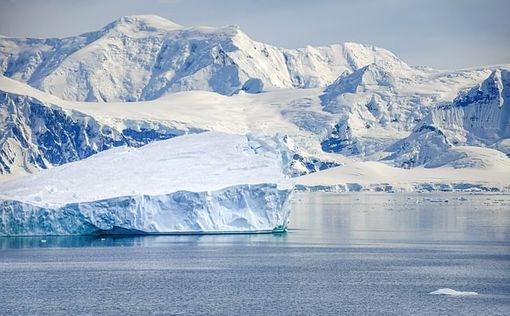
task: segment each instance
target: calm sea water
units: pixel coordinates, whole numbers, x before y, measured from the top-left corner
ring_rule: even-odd
[[[429,194],[350,194],[302,193],[295,196],[294,208],[289,233],[271,235],[161,236],[110,238],[88,237],[0,238],[0,315],[50,314],[55,315],[90,314],[116,315],[125,314],[225,315],[314,314],[354,314],[510,315],[510,195]],[[479,292],[478,296],[452,297],[427,294],[440,288]]]

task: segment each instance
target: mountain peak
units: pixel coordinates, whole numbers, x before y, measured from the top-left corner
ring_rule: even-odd
[[[107,25],[104,29],[107,30],[111,30],[113,29],[121,31],[149,31],[160,30],[169,31],[183,28],[183,26],[157,15],[132,15],[130,16],[125,16],[121,17]]]
[[[481,103],[488,103],[493,101],[497,102],[499,107],[501,107],[505,101],[506,98],[510,97],[510,71],[503,69],[495,69],[490,75],[490,76],[478,85],[472,88],[463,94],[459,95],[453,102],[453,104],[460,107],[464,107],[472,104]]]
[[[361,68],[349,74],[348,73],[344,73],[332,84],[325,90],[326,93],[330,92],[334,92],[336,95],[344,93],[354,93],[363,91],[370,86],[381,86],[390,87],[394,86],[396,81],[395,77],[391,72],[376,64],[372,63]]]
[[[294,49],[286,49],[254,41],[236,26],[216,27],[198,26],[184,27],[156,15],[123,16],[100,30],[60,40],[19,42],[14,39],[0,40],[0,65],[8,65],[2,73],[10,77],[18,78],[40,89],[65,99],[91,101],[129,101],[154,99],[166,93],[191,90],[207,90],[229,95],[243,88],[244,84],[251,79],[260,79],[266,89],[277,88],[309,88],[324,87],[332,82],[344,71],[351,73],[364,66],[375,63],[361,72],[362,77],[357,84],[356,79],[351,77],[353,89],[372,89],[380,80],[372,80],[385,70],[399,79],[412,71],[407,65],[385,49],[352,43]],[[389,80],[384,89],[391,89],[393,80]],[[348,83],[346,77],[342,83]]]
[[[367,84],[372,84],[385,86],[394,84],[394,75],[389,71],[377,64],[372,63],[363,67],[354,73],[359,72],[360,83]]]

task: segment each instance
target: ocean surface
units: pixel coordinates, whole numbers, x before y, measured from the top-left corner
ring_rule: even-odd
[[[494,194],[460,194],[450,193],[416,194],[362,193],[349,194],[321,193],[298,193],[295,197],[289,232],[282,234],[242,235],[114,237],[51,237],[0,238],[0,315],[65,315],[88,314],[115,315],[139,314],[144,315],[342,315],[510,315],[510,195]],[[477,292],[479,295],[458,297],[428,294],[442,288]]]

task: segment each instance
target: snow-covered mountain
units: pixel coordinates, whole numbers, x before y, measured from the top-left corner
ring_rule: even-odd
[[[55,98],[56,102],[49,101],[43,97],[37,98],[40,93],[29,88],[24,89],[4,89],[0,88],[0,174],[15,174],[30,173],[43,169],[86,158],[101,151],[124,145],[138,147],[153,141],[166,139],[190,133],[195,133],[203,131],[199,129],[177,127],[163,122],[144,120],[122,120],[122,126],[112,126],[98,121],[94,117],[75,110],[65,110],[58,105],[59,100]],[[21,85],[14,82],[9,82],[15,87]],[[9,79],[2,78],[5,83]]]
[[[187,134],[214,131],[237,134],[256,132],[269,135],[285,134],[294,154],[292,158],[292,169],[295,175],[318,171],[341,164],[336,160],[320,150],[319,140],[325,132],[324,127],[332,118],[326,114],[321,114],[317,90],[279,90],[262,94],[240,94],[229,97],[210,92],[200,91],[172,94],[154,101],[144,102],[93,103],[65,101],[11,79],[0,76],[0,115],[2,119],[0,133],[0,175],[20,175],[82,159],[99,152],[123,145],[137,147],[153,142]]]
[[[389,150],[394,152],[387,159],[394,161],[397,166],[409,168],[420,165],[431,167],[440,166],[460,158],[464,158],[466,154],[455,152],[455,146],[466,145],[488,147],[497,149],[510,156],[510,71],[503,68],[494,70],[485,80],[468,90],[462,92],[451,102],[440,104],[431,110],[429,114],[414,130],[412,134],[392,145]]]
[[[156,16],[132,16],[120,18],[98,31],[64,39],[28,39],[0,38],[0,68],[6,77],[0,77],[0,114],[2,118],[0,134],[0,173],[7,174],[28,173],[78,160],[119,145],[140,146],[155,141],[191,133],[211,131],[239,134],[258,132],[269,135],[284,134],[293,156],[291,166],[294,175],[301,175],[360,160],[380,160],[406,168],[422,165],[435,166],[468,154],[449,149],[462,145],[490,147],[508,154],[510,146],[508,131],[508,65],[448,71],[409,66],[386,50],[353,43],[298,49],[279,48],[254,41],[236,27],[184,27]]]
[[[346,155],[373,156],[378,160],[382,150],[399,140],[408,136],[411,131],[438,105],[449,102],[459,93],[486,79],[495,68],[484,68],[445,72],[428,69],[398,68],[387,68],[374,64],[370,64],[350,74],[343,74],[332,84],[328,86],[320,97],[324,111],[331,113],[338,118],[335,124],[331,127],[329,136],[322,142],[323,151],[339,153]]]
[[[235,26],[219,28],[205,27],[183,27],[155,15],[122,17],[98,31],[61,39],[34,39],[0,38],[0,72],[5,76],[21,81],[66,100],[93,101],[100,102],[150,100],[157,98],[168,92],[199,90],[213,91],[228,96],[241,90],[257,92],[264,88],[302,88],[323,87],[331,83],[343,72],[352,72],[363,66],[374,63],[389,69],[409,69],[407,65],[388,51],[380,48],[352,43],[338,44],[325,47],[308,47],[300,49],[284,49],[254,41]]]
[[[490,146],[498,142],[503,139],[510,137],[510,71],[506,69],[497,69],[484,81],[466,92],[461,93],[452,103],[439,106],[438,108],[431,112],[431,122],[448,133],[450,138],[454,144],[484,145]]]

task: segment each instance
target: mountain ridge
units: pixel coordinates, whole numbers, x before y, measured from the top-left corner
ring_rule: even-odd
[[[28,39],[0,38],[0,70],[3,75],[19,80],[67,100],[90,101],[98,102],[152,100],[168,92],[195,90],[207,90],[227,95],[236,94],[249,79],[260,79],[265,88],[305,88],[322,87],[330,83],[344,71],[351,71],[370,63],[379,63],[387,67],[409,67],[390,52],[380,48],[353,43],[335,44],[328,46],[293,49],[280,48],[252,40],[235,25],[221,28],[203,27],[182,27],[168,20],[155,16],[127,16],[119,19],[96,31],[62,39]]]

